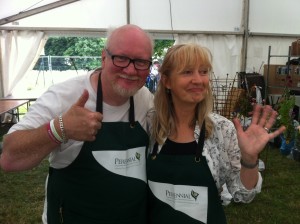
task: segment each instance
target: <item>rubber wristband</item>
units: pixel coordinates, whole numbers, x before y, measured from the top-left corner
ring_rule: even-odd
[[[66,136],[63,122],[62,115],[60,115],[59,118],[59,122],[60,128],[62,135],[62,140],[64,144],[68,142],[68,140]]]
[[[240,161],[240,162],[242,166],[248,169],[253,169],[257,167],[259,163],[259,160],[256,161],[255,164],[251,164],[247,163],[245,161],[244,162],[242,158]]]
[[[54,136],[58,141],[62,143],[64,141],[62,139],[56,130],[54,123],[54,119],[53,118],[50,122],[50,128]]]
[[[51,140],[57,144],[61,144],[61,142],[56,139],[51,130],[50,123],[50,122],[46,124],[46,127],[48,135]]]

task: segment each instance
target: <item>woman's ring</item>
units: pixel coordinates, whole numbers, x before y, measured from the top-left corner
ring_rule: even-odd
[[[270,130],[268,128],[264,127],[264,129],[268,132],[266,133],[270,133]]]

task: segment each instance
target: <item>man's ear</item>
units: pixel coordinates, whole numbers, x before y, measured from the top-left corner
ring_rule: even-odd
[[[105,63],[106,55],[106,54],[105,50],[102,50],[101,58],[102,62],[102,68]]]

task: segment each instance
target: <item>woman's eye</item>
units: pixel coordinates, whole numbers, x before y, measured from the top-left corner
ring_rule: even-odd
[[[189,74],[192,74],[192,71],[187,70],[182,73],[187,75]]]
[[[208,74],[208,70],[201,70],[198,72],[202,75],[207,75]]]

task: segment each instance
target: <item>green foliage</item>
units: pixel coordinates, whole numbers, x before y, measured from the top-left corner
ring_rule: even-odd
[[[45,46],[45,55],[58,56],[100,56],[101,52],[104,47],[106,39],[107,38],[97,38],[77,37],[53,37],[49,38]]]
[[[105,45],[106,38],[98,38],[76,37],[50,37],[45,46],[45,56],[82,56],[82,58],[70,58],[66,57],[62,58],[51,57],[51,64],[53,70],[62,70],[83,69],[87,69],[89,70],[101,66],[101,62],[99,58],[103,49]],[[49,68],[48,62],[47,58],[40,58],[33,69],[40,70],[42,65],[42,70],[48,70]],[[83,57],[87,55],[89,57]]]
[[[238,116],[241,117],[249,117],[251,112],[253,111],[253,105],[255,102],[250,94],[249,94],[245,91],[239,98],[238,102],[237,103],[237,108]]]
[[[67,70],[82,69],[86,69],[90,70],[101,66],[100,55],[105,46],[106,38],[99,38],[77,37],[50,37],[47,41],[45,48],[45,56],[51,56],[51,60],[52,70]],[[174,44],[174,40],[155,40],[154,54],[153,57],[155,59],[161,59],[165,54],[167,49]],[[49,70],[49,59],[46,57],[40,57],[34,68],[36,70]],[[54,56],[73,56],[80,57],[82,58],[66,57],[52,57]]]
[[[294,118],[292,113],[295,105],[295,96],[292,96],[288,88],[285,88],[284,92],[279,102],[279,106],[278,110],[279,116],[279,123],[280,125],[284,125],[286,128],[284,135],[285,138],[287,143],[294,138],[295,132],[294,121],[293,123]]]
[[[163,58],[166,53],[166,50],[169,48],[173,45],[175,41],[173,40],[155,40],[155,42],[154,53],[153,58],[157,59],[159,58]]]

